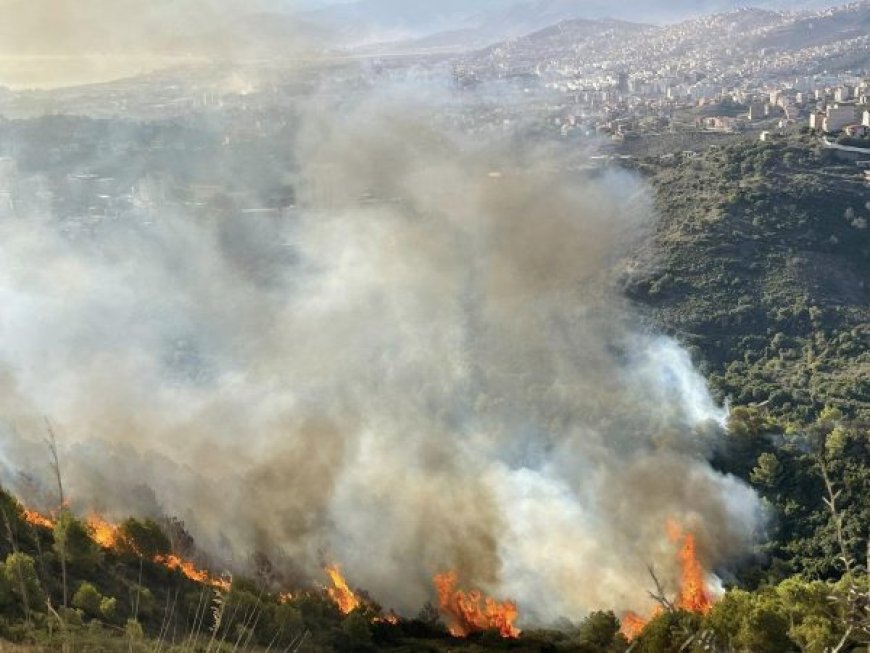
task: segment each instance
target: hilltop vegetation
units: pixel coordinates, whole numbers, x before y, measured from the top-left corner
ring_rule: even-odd
[[[718,468],[744,479],[762,496],[769,511],[769,530],[755,560],[738,565],[737,585],[755,591],[732,590],[714,610],[715,615],[742,601],[766,602],[780,592],[780,608],[765,607],[741,625],[731,621],[729,631],[738,650],[773,651],[799,649],[812,651],[851,650],[828,631],[828,642],[801,640],[814,626],[795,624],[791,611],[811,593],[820,598],[827,590],[822,581],[849,583],[843,561],[850,561],[866,586],[870,513],[870,305],[870,204],[865,184],[855,163],[839,161],[813,134],[805,132],[772,142],[760,142],[754,137],[733,138],[727,145],[710,147],[705,153],[684,152],[635,160],[634,165],[651,179],[662,220],[649,250],[639,255],[644,264],[628,278],[627,293],[647,308],[652,328],[664,328],[687,345],[720,399],[733,405],[726,439],[714,462]],[[866,642],[868,612],[865,587],[861,612]],[[791,585],[798,577],[811,582],[796,593]]]
[[[678,154],[673,160],[647,159],[637,165],[652,178],[662,219],[652,247],[656,262],[629,280],[628,293],[650,309],[651,319],[689,346],[720,397],[739,405],[762,404],[774,415],[808,422],[828,404],[856,417],[870,415],[870,255],[870,201],[856,165],[839,162],[809,134],[771,143],[738,140],[691,158]]]
[[[119,524],[111,546],[99,545],[99,530],[64,510],[54,524],[35,524],[12,496],[0,491],[5,536],[0,543],[0,638],[29,644],[25,650],[222,652],[239,651],[359,652],[474,651],[496,650],[578,653],[624,653],[630,648],[619,617],[608,611],[576,616],[553,630],[525,631],[519,639],[504,639],[495,631],[478,632],[460,640],[450,637],[437,609],[428,603],[415,618],[384,619],[381,607],[358,589],[359,605],[345,614],[329,592],[312,585],[289,596],[278,591],[270,577],[268,561],[262,560],[254,577],[197,581],[157,561],[184,541],[189,550],[194,543],[179,537],[184,528],[176,522],[130,519]],[[770,536],[751,561],[735,561],[739,573],[728,592],[707,613],[686,612],[666,602],[637,633],[632,651],[653,652],[749,651],[763,653],[846,651],[870,638],[870,618],[866,597],[870,588],[862,557],[866,555],[870,484],[870,446],[866,425],[848,420],[835,410],[827,410],[812,426],[787,428],[754,409],[735,409],[716,465],[752,483],[770,507]],[[652,587],[652,579],[638,578],[638,584]],[[66,562],[67,580],[63,582],[62,560]]]

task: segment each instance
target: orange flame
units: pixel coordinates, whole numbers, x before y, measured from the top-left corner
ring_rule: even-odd
[[[214,577],[207,571],[198,568],[190,561],[184,559],[174,554],[168,555],[159,555],[155,557],[154,562],[164,566],[170,570],[179,570],[183,575],[192,580],[201,584],[208,585],[224,591],[229,591],[231,587],[231,581],[225,578],[218,578]]]
[[[32,525],[47,528],[53,528],[56,522],[51,518],[36,511],[25,509],[23,511],[23,516],[26,522]]]
[[[340,610],[345,615],[362,606],[366,607],[369,613],[379,609],[364,596],[360,596],[351,590],[338,565],[334,564],[326,567],[325,570],[333,586],[326,588],[327,593]],[[391,610],[387,613],[371,617],[372,623],[384,623],[394,625],[399,624],[399,616]],[[289,599],[293,596],[288,594]]]
[[[668,519],[666,523],[666,531],[669,539],[679,546],[677,554],[681,569],[679,583],[679,592],[673,604],[677,609],[700,614],[707,614],[712,608],[714,601],[712,594],[708,591],[705,579],[706,575],[703,566],[697,556],[697,548],[695,536],[691,533],[683,531],[682,527],[674,520]],[[632,612],[627,613],[621,617],[621,631],[630,641],[638,637],[651,618],[661,613],[661,608],[657,607],[649,619]]]
[[[109,522],[97,513],[91,513],[86,520],[87,525],[94,541],[100,546],[105,549],[113,549],[117,547],[119,542],[118,526]]]
[[[230,589],[231,583],[228,579],[214,577],[207,571],[199,569],[190,561],[186,560],[175,554],[154,556],[153,562],[172,570],[178,570],[192,581],[226,591]],[[97,513],[91,513],[86,521],[92,537],[96,543],[105,549],[118,549],[123,543],[132,548],[132,542],[122,542],[122,536],[119,531],[119,526],[108,521]]]
[[[335,603],[343,614],[348,614],[361,605],[361,602],[359,598],[349,587],[337,564],[327,566],[325,570],[333,586],[326,589],[327,593]]]
[[[705,572],[697,556],[695,535],[683,531],[677,523],[669,520],[667,524],[668,535],[672,542],[680,544],[678,556],[681,567],[680,592],[675,605],[680,609],[700,614],[707,614],[713,606],[713,599],[706,586]]]
[[[458,578],[454,570],[434,576],[434,583],[438,593],[440,610],[451,619],[448,628],[451,634],[456,637],[465,637],[474,632],[495,629],[505,638],[517,638],[522,633],[514,624],[518,616],[517,605],[512,601],[499,602],[490,597],[483,597],[479,591],[465,592],[456,588]]]
[[[621,633],[630,641],[632,641],[640,635],[649,620],[634,612],[631,611],[622,616],[621,621]]]
[[[175,554],[154,556],[153,562],[172,570],[178,570],[185,576],[193,581],[226,591],[231,588],[231,581],[225,578],[212,576],[208,571],[199,569],[190,561],[186,560]],[[104,549],[118,549],[123,543],[130,547],[132,543],[123,541],[118,525],[110,522],[94,511],[85,520],[91,539]],[[23,514],[24,520],[33,525],[49,528],[54,528],[55,520],[36,511],[23,508]],[[286,594],[288,601],[292,595]]]

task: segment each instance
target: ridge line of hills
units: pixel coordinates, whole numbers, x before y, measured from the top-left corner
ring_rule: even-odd
[[[479,0],[474,3],[451,0],[432,6],[423,3],[388,0],[367,0],[294,13],[282,8],[279,0],[263,0],[243,6],[239,4],[218,5],[218,0],[195,0],[181,4],[160,0],[155,2],[88,0],[74,4],[47,0],[8,0],[0,6],[0,55],[166,54],[201,56],[290,56],[375,46],[394,49],[442,49],[475,50],[507,40],[525,37],[569,21],[585,21],[591,26],[672,25],[705,16],[741,9],[745,3],[726,0],[669,3],[670,11],[651,10],[648,4],[633,0],[619,5],[581,0],[522,0],[506,7],[493,0]],[[837,3],[823,0],[787,4],[778,0],[755,0],[759,11],[794,13],[804,9],[829,7]]]

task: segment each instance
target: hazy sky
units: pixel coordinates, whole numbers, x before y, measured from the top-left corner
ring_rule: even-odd
[[[834,4],[826,0],[670,0],[658,3],[635,0],[615,4],[602,0],[387,0],[181,0],[0,0],[0,56],[121,54],[139,56],[145,54],[225,55],[234,53],[284,56],[290,51],[320,52],[338,46],[352,46],[364,42],[408,40],[444,31],[475,29],[485,31],[480,40],[492,42],[536,30],[564,19],[609,17],[640,22],[663,23],[751,4],[771,8]],[[288,15],[281,22],[256,20],[258,14],[280,12]],[[344,10],[309,14],[311,9],[354,5]],[[300,21],[289,14],[304,13]]]

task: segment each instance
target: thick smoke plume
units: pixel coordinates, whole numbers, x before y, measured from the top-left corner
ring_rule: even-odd
[[[646,563],[654,562],[664,578],[675,578],[675,556],[663,526],[670,516],[698,535],[700,555],[711,570],[743,552],[756,526],[757,501],[747,487],[710,469],[707,459],[724,412],[713,403],[685,353],[671,340],[641,331],[638,317],[620,296],[616,281],[655,220],[643,183],[626,173],[573,174],[553,150],[530,150],[497,140],[459,136],[419,118],[414,103],[391,94],[335,114],[313,108],[297,143],[299,207],[281,217],[223,214],[197,221],[178,206],[142,207],[74,239],[50,212],[0,220],[0,416],[0,479],[22,494],[48,485],[43,416],[50,416],[60,436],[66,482],[75,506],[116,514],[174,514],[186,521],[199,544],[224,563],[244,568],[257,550],[295,581],[321,578],[324,562],[339,561],[349,579],[385,605],[412,615],[433,595],[432,574],[455,568],[463,584],[516,599],[527,624],[581,616],[591,608],[645,609]]]

